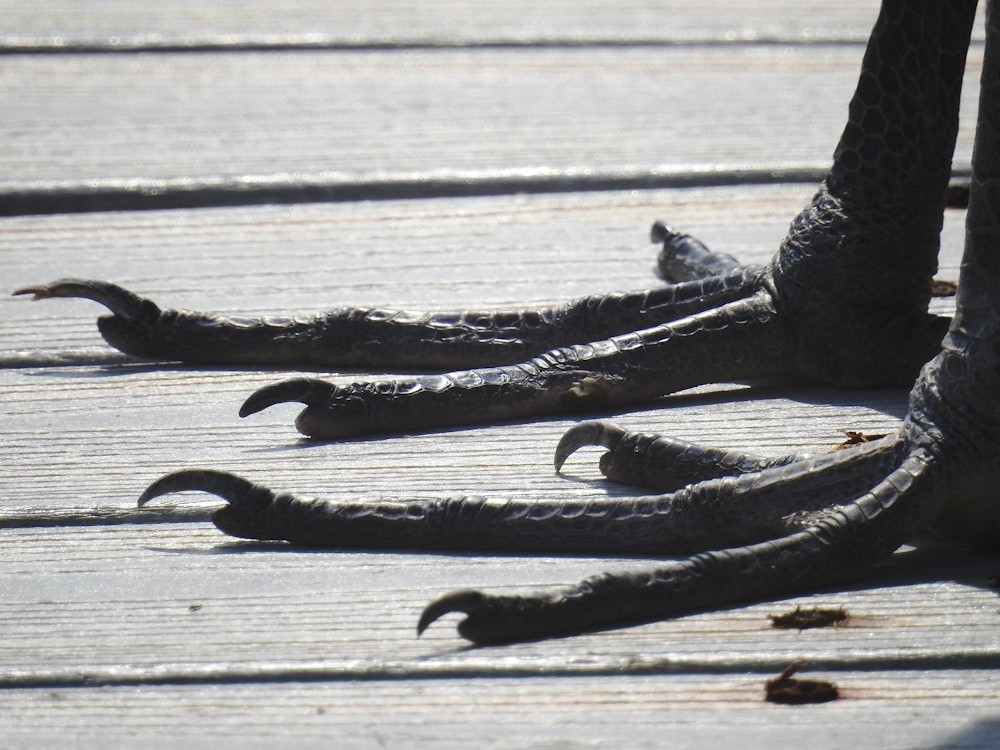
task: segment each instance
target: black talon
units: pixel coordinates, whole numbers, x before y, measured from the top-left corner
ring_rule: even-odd
[[[276,502],[285,506],[295,499],[285,495],[278,495],[268,488],[228,472],[209,469],[188,469],[167,474],[149,486],[139,497],[137,504],[141,507],[156,497],[176,492],[189,491],[202,491],[218,496],[228,503],[212,514],[212,521],[223,533],[242,538],[266,541],[286,539],[285,529],[282,524],[275,525],[273,516],[276,511],[280,515],[281,509],[275,509]]]
[[[137,502],[138,506],[142,507],[151,500],[164,495],[186,491],[202,491],[218,496],[232,503],[247,495],[259,487],[248,480],[232,473],[210,469],[187,469],[170,473],[153,482],[140,496]]]
[[[418,621],[417,630],[418,636],[422,635],[430,625],[444,615],[454,612],[461,612],[467,615],[473,614],[482,607],[488,597],[477,590],[456,590],[441,596],[425,607]],[[459,624],[460,633],[463,625]]]
[[[461,612],[468,616],[457,624],[458,633],[465,639],[478,646],[502,645],[564,635],[568,632],[581,632],[605,629],[606,612],[593,619],[590,613],[578,609],[576,602],[582,589],[592,582],[600,586],[600,580],[596,578],[582,583],[581,588],[535,597],[509,596],[495,596],[468,589],[453,591],[438,598],[425,608],[418,623],[418,636],[440,617],[453,612]]]
[[[427,606],[419,619],[417,629],[418,637],[434,622],[441,617],[452,612],[462,612],[468,616],[458,623],[457,630],[462,637],[477,645],[501,645],[544,637],[547,633],[544,624],[540,629],[528,613],[540,610],[538,601],[520,597],[492,596],[476,590],[463,589],[451,592],[440,597]]]
[[[169,332],[171,325],[185,316],[175,311],[165,311],[153,302],[115,284],[102,281],[69,278],[46,284],[27,287],[14,291],[14,295],[32,294],[35,300],[60,297],[89,299],[105,306],[112,314],[98,316],[98,329],[107,342],[123,353],[148,359],[185,359],[185,353],[190,347],[181,344],[172,350],[170,345],[174,338]]]
[[[662,221],[656,220],[651,228],[650,235],[650,239],[653,244],[663,244],[679,234],[670,225]]]
[[[575,452],[585,446],[600,446],[613,450],[621,439],[627,432],[623,429],[611,424],[599,421],[586,421],[577,424],[568,429],[561,438],[556,448],[554,460],[556,473],[560,472],[567,459]]]
[[[321,380],[313,378],[294,378],[265,386],[257,390],[246,399],[239,411],[239,417],[246,417],[276,404],[290,402],[297,402],[312,406],[319,406],[326,402],[332,393],[336,391],[336,386]]]

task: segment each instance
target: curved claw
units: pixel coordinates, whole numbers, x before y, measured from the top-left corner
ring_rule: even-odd
[[[502,645],[578,633],[595,629],[595,623],[587,623],[587,615],[575,608],[573,599],[579,598],[578,592],[570,592],[569,598],[562,592],[531,597],[490,595],[477,590],[463,589],[448,593],[431,602],[422,613],[417,626],[418,637],[431,624],[444,615],[453,612],[462,612],[468,616],[457,625],[458,634],[475,645]],[[596,628],[603,627],[602,623],[597,623]]]
[[[441,617],[452,612],[461,612],[467,615],[475,615],[484,605],[488,596],[477,590],[464,589],[450,592],[432,601],[423,611],[418,621],[417,630],[418,636],[422,635],[429,626]],[[466,620],[458,625],[460,634]]]
[[[139,497],[137,506],[141,507],[153,499],[168,494],[185,491],[201,491],[216,495],[232,503],[259,487],[243,477],[224,471],[208,469],[185,469],[165,475],[150,485]]]
[[[207,469],[186,469],[165,475],[148,487],[137,500],[140,508],[152,499],[169,493],[194,490],[207,492],[225,499],[228,504],[213,512],[212,521],[222,532],[236,537],[259,540],[286,540],[286,534],[280,523],[275,523],[275,514],[280,518],[282,512],[294,498],[286,495],[277,495],[269,489],[229,472]],[[285,501],[285,505],[275,511],[273,506],[276,501]]]
[[[107,307],[113,314],[127,318],[137,318],[151,305],[155,308],[154,303],[119,286],[109,282],[72,278],[59,280],[46,284],[27,287],[14,291],[13,296],[32,294],[34,300],[59,297],[68,298],[81,298],[93,300]]]
[[[560,471],[566,461],[575,451],[585,446],[600,446],[613,450],[626,433],[624,429],[606,422],[596,421],[585,421],[577,424],[567,430],[560,440],[556,448],[554,460],[556,472]]]
[[[650,231],[650,241],[654,244],[662,244],[680,235],[672,226],[660,220],[656,220],[653,224]]]
[[[288,402],[299,402],[309,406],[319,406],[326,402],[336,390],[336,386],[318,379],[305,377],[290,379],[262,387],[248,397],[239,410],[239,417],[245,417],[263,410],[276,404]]]

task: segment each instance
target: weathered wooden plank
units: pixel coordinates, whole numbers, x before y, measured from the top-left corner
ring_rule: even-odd
[[[862,54],[857,46],[819,45],[806,47],[472,50],[343,53],[331,52],[78,56],[10,56],[0,69],[0,190],[156,186],[158,180],[251,180],[254,175],[302,180],[375,180],[452,178],[632,169],[679,171],[827,165],[843,123]],[[978,47],[971,53],[969,80],[964,89],[966,117],[955,162],[961,166],[969,163],[981,55]]]
[[[657,563],[650,559],[321,552],[235,541],[202,524],[6,530],[4,534],[4,643],[0,650],[0,686],[11,688],[204,682],[288,681],[545,675],[582,676],[660,673],[776,673],[796,659],[807,659],[813,668],[839,671],[972,669],[1000,667],[1000,645],[996,640],[996,591],[988,586],[997,559],[969,557],[947,547],[902,554],[879,568],[861,588],[835,590],[551,642],[519,644],[496,649],[466,649],[452,627],[458,618],[449,616],[418,639],[414,630],[420,611],[433,598],[452,589],[474,587],[502,593],[563,586],[602,571],[642,570]],[[769,618],[800,606],[844,607],[850,618],[845,626],[799,632],[773,628]]]
[[[142,46],[153,47],[169,44],[234,44],[258,42],[305,44],[452,43],[548,42],[569,40],[626,42],[657,40],[686,41],[865,40],[878,10],[878,0],[851,0],[834,4],[813,0],[760,3],[753,0],[716,0],[695,4],[673,1],[619,3],[601,0],[547,2],[543,4],[514,0],[485,4],[459,0],[435,0],[428,2],[397,0],[372,3],[318,2],[314,0],[246,4],[225,0],[174,0],[153,5],[115,0],[81,4],[63,0],[47,1],[43,10],[28,0],[4,0],[0,5],[0,44],[16,49],[37,45],[57,49],[79,45]]]
[[[875,588],[802,597],[565,640],[492,649],[462,650],[446,620],[418,641],[412,627],[420,607],[443,588],[485,584],[492,590],[523,590],[527,584],[554,584],[598,569],[636,567],[638,561],[308,553],[228,544],[210,529],[182,526],[5,532],[2,668],[6,715],[0,733],[6,747],[47,740],[51,731],[84,743],[102,727],[104,741],[120,736],[147,739],[186,714],[183,732],[170,734],[169,743],[268,737],[279,722],[288,742],[300,742],[325,731],[363,747],[376,740],[372,726],[394,737],[441,747],[469,740],[485,724],[496,725],[483,746],[498,746],[505,738],[549,736],[575,744],[607,732],[655,746],[659,733],[672,726],[681,747],[717,738],[760,737],[781,727],[775,747],[794,747],[805,732],[818,732],[809,746],[837,748],[856,732],[860,747],[907,747],[939,736],[986,749],[996,739],[997,693],[996,592],[984,586],[995,559],[950,566],[938,556],[919,566],[914,580],[887,569]],[[807,658],[809,675],[833,681],[843,690],[843,701],[797,711],[762,702],[763,682],[787,662]],[[853,618],[844,628],[797,632],[773,630],[767,617],[798,605],[845,606]]]
[[[10,254],[15,285],[35,281],[67,262],[66,274],[108,275],[172,304],[276,309],[291,296],[309,307],[329,298],[356,303],[401,292],[404,305],[429,299],[446,306],[509,304],[516,299],[567,298],[609,285],[627,288],[649,279],[649,249],[634,240],[635,229],[664,207],[708,240],[753,260],[765,260],[794,210],[809,194],[799,187],[420,202],[108,216],[38,217],[9,220],[10,234],[34,249]],[[166,527],[6,530],[5,570],[11,649],[3,659],[8,679],[93,673],[114,674],[200,674],[219,665],[223,646],[240,640],[247,622],[255,622],[254,639],[272,649],[235,667],[266,672],[295,661],[326,674],[351,668],[376,674],[416,668],[414,659],[435,656],[431,669],[524,669],[521,660],[550,669],[565,668],[567,653],[534,644],[480,658],[483,652],[453,652],[454,634],[443,626],[419,642],[412,638],[413,618],[428,598],[449,588],[476,585],[510,588],[571,581],[601,568],[646,562],[422,556],[325,555],[234,547],[206,524]],[[593,456],[583,452],[561,479],[551,472],[551,451],[567,420],[340,444],[298,444],[289,425],[291,406],[237,425],[234,406],[251,388],[282,374],[127,365],[79,366],[14,368],[3,371],[2,451],[9,459],[0,488],[9,515],[19,507],[130,505],[143,485],[163,471],[193,464],[232,469],[285,489],[344,496],[469,493],[565,497],[621,491],[594,480]],[[665,427],[681,437],[773,453],[832,445],[841,429],[877,431],[896,425],[906,406],[903,389],[856,394],[796,386],[792,389],[693,394],[618,419],[629,426]],[[831,661],[906,658],[898,651],[898,628],[925,617],[922,637],[907,633],[912,655],[946,655],[938,622],[965,615],[951,654],[992,654],[992,618],[981,619],[986,573],[977,568],[972,587],[933,583],[922,593],[911,587],[836,594],[833,604],[849,606],[865,624],[879,623],[884,640],[862,630],[849,648],[841,637],[809,655]],[[621,636],[588,636],[583,665],[701,664],[732,670],[775,665],[801,654],[811,635],[788,642],[791,651],[761,647],[757,637],[768,630],[766,616],[792,606],[792,601],[631,630]],[[4,300],[4,320],[28,350],[96,344],[93,304]],[[946,270],[955,271],[961,215],[949,213],[944,252]],[[319,249],[347,231],[349,254],[318,270]],[[103,246],[101,258],[86,260],[81,247]],[[233,271],[231,249],[239,245],[243,263]],[[330,638],[346,647],[339,652],[322,646]],[[465,250],[471,236],[480,249],[471,257]],[[418,261],[425,273],[413,279],[410,269]],[[278,244],[298,249],[281,255]],[[39,318],[61,324],[42,328]]]
[[[922,674],[874,672],[848,678],[821,672],[820,677],[838,680],[852,700],[804,708],[773,706],[761,702],[761,676],[691,676],[605,677],[599,680],[576,678],[229,685],[206,688],[178,687],[5,691],[6,747],[105,747],[109,744],[164,748],[328,745],[334,737],[338,748],[406,747],[463,748],[617,747],[660,748],[668,737],[670,748],[748,747],[883,750],[905,750],[916,747],[994,748],[998,734],[993,675],[987,673],[941,672],[936,688],[925,687]]]
[[[196,377],[182,373],[142,376],[123,371],[61,370],[18,377],[4,372],[4,455],[8,463],[0,480],[0,495],[8,509],[103,506],[131,507],[144,486],[166,471],[198,465],[236,471],[279,489],[332,496],[412,496],[482,494],[515,497],[569,497],[606,493],[606,487],[587,483],[597,477],[594,452],[582,451],[565,467],[562,479],[553,473],[552,455],[559,438],[572,423],[569,419],[332,445],[301,443],[291,424],[298,408],[290,404],[244,422],[235,417],[238,406],[254,389],[286,375],[234,376],[225,372]],[[801,450],[829,450],[842,440],[845,429],[881,433],[898,427],[907,400],[903,391],[881,391],[847,395],[827,389],[800,387],[774,392],[749,390],[674,397],[658,408],[614,416],[616,422],[632,428],[669,433],[685,439],[774,455]]]

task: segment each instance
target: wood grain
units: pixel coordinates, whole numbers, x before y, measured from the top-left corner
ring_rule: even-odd
[[[0,139],[0,191],[116,187],[137,190],[167,189],[180,180],[241,181],[278,176],[301,180],[382,181],[542,174],[590,170],[728,170],[739,168],[827,167],[844,119],[862,53],[853,46],[810,46],[679,49],[588,49],[468,50],[344,53],[324,52],[94,56],[11,56],[0,67]],[[974,49],[964,96],[966,113],[955,164],[967,167],[970,159],[980,54]]]
[[[573,498],[628,492],[599,478],[595,451],[583,450],[556,476],[551,454],[570,418],[336,444],[310,444],[294,434],[290,404],[239,421],[235,411],[248,392],[291,372],[194,368],[137,362],[112,352],[95,332],[95,303],[65,300],[37,303],[0,294],[0,686],[2,747],[544,747],[995,748],[1000,739],[997,559],[929,543],[896,555],[855,586],[574,638],[489,649],[465,649],[449,616],[417,639],[415,620],[429,599],[459,586],[511,592],[567,584],[602,570],[640,569],[653,560],[306,551],[230,540],[205,520],[218,501],[202,494],[162,498],[159,508],[189,510],[188,519],[133,515],[137,493],[164,471],[195,465],[231,469],[278,489],[339,498],[460,495]],[[261,181],[301,188],[352,180],[368,183],[542,175],[703,174],[827,165],[878,1],[767,3],[721,0],[698,3],[520,2],[238,3],[222,1],[0,3],[0,197],[116,187],[140,192],[203,183],[228,191]],[[747,261],[766,262],[813,185],[768,185],[21,216],[0,218],[0,274],[6,291],[68,275],[112,279],[167,306],[262,314],[373,304],[417,310],[524,306],[655,284],[649,224],[660,217]],[[770,455],[833,447],[847,429],[880,432],[898,427],[907,407],[905,389],[847,392],[789,383],[708,385],[612,418],[622,425]],[[803,675],[837,682],[842,700],[794,709],[765,703],[763,682],[803,658]],[[801,606],[845,607],[847,626],[804,632],[774,630],[768,617]],[[956,167],[968,166],[981,48],[973,46]],[[946,214],[940,276],[956,279],[963,235],[961,211]]]
[[[394,0],[362,4],[311,0],[247,5],[230,0],[172,0],[154,5],[118,0],[103,0],[82,5],[70,0],[50,0],[42,9],[27,0],[3,0],[0,21],[0,43],[13,49],[64,49],[79,45],[156,48],[166,45],[271,43],[301,46],[310,45],[530,43],[568,41],[635,43],[644,41],[729,42],[805,41],[826,40],[864,42],[878,11],[878,0],[850,0],[834,4],[815,0],[760,2],[749,0],[714,0],[693,4],[678,1],[617,3],[607,0],[559,1],[541,3],[507,0],[485,4],[461,0]]]
[[[992,747],[996,739],[995,684],[988,672],[942,671],[929,686],[921,673],[874,672],[848,676],[823,672],[811,673],[837,682],[853,699],[803,709],[762,703],[762,675],[700,675],[606,676],[599,678],[534,677],[470,680],[302,682],[203,686],[122,687],[85,690],[6,690],[4,694],[10,723],[5,736],[9,748],[68,745],[67,737],[79,745],[126,744],[154,748],[265,745],[270,747],[327,746],[335,736],[338,748],[402,747],[480,748],[629,746],[639,748],[707,748],[742,740],[749,747],[852,747],[867,750],[904,750],[915,747]]]

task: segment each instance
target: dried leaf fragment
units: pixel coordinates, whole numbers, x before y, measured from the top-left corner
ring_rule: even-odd
[[[810,629],[842,624],[848,622],[849,616],[845,608],[817,608],[803,609],[797,605],[796,609],[780,615],[769,615],[773,627],[787,629]]]
[[[853,446],[875,441],[880,439],[886,437],[886,434],[868,434],[858,431],[845,430],[846,439],[837,446],[835,450],[839,450]]]
[[[804,662],[800,660],[792,663],[777,677],[769,680],[765,683],[765,697],[768,702],[790,705],[799,705],[828,702],[840,698],[839,691],[835,684],[820,680],[797,679],[792,676],[802,667]]]
[[[947,280],[934,279],[931,283],[931,293],[932,297],[951,297],[956,295],[958,286],[956,282]]]

